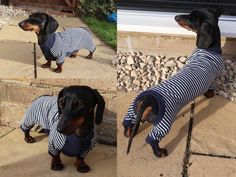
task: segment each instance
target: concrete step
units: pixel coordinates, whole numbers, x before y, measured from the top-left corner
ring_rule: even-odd
[[[156,33],[134,32],[119,31],[117,34],[117,42],[118,40],[117,47],[118,45],[117,50],[119,52],[135,52],[140,51],[145,54],[151,55],[180,56],[189,56],[193,51],[196,47],[196,36],[176,35],[172,35]],[[235,49],[234,47],[236,43],[236,39],[234,38],[227,38],[223,37],[221,38],[221,42],[222,50],[224,55],[236,55]]]

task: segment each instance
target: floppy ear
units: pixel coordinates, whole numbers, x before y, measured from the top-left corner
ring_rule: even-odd
[[[47,23],[45,27],[45,30],[46,34],[50,34],[55,32],[57,29],[59,25],[57,21],[51,16],[48,15],[47,18]]]
[[[61,115],[62,111],[59,105],[60,103],[59,104],[60,99],[64,96],[65,91],[67,87],[64,88],[59,92],[57,102],[58,107],[59,115]]]
[[[96,124],[100,124],[102,122],[104,110],[105,110],[105,102],[103,98],[100,94],[95,88],[94,91],[97,97],[97,108],[96,112],[95,121]]]
[[[200,27],[200,28],[197,32],[197,37],[196,44],[198,48],[205,49],[209,47],[213,40],[213,28],[215,28],[208,23],[204,22],[203,22]]]

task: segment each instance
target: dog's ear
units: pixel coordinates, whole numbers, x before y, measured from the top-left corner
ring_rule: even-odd
[[[45,30],[46,34],[50,34],[55,32],[57,29],[59,25],[58,23],[52,16],[48,15],[47,18],[47,23],[45,27]]]
[[[62,106],[58,106],[62,103],[60,103],[63,96],[64,96],[65,90],[68,88],[66,87],[64,88],[60,91],[58,95],[57,102],[59,114],[60,116],[62,112],[61,107]]]
[[[213,28],[215,28],[208,23],[207,22],[203,22],[200,27],[198,31],[197,32],[197,37],[196,44],[198,48],[205,49],[209,47],[213,40],[213,31],[214,33]]]
[[[223,8],[216,8],[218,9],[214,9],[214,12],[217,18],[218,18],[223,14],[224,10]]]
[[[96,124],[100,124],[101,123],[103,119],[103,115],[105,108],[105,102],[103,98],[100,94],[95,88],[94,91],[97,97],[97,108],[96,112],[95,121]]]

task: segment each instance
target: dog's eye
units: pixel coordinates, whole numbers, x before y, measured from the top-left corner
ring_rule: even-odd
[[[65,103],[63,99],[59,100],[59,104],[58,102],[59,106],[60,107],[64,107]]]

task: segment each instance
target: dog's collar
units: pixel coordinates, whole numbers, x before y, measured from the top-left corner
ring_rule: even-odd
[[[212,47],[205,49],[211,52],[214,52],[221,55],[222,53],[222,51],[220,47],[218,47],[214,46],[216,47]]]
[[[46,59],[56,60],[55,59],[57,58],[53,56],[50,50],[53,46],[55,41],[55,33],[51,33],[53,34],[48,35],[45,41],[41,44],[40,43],[40,47],[42,51],[42,52],[44,55]]]

